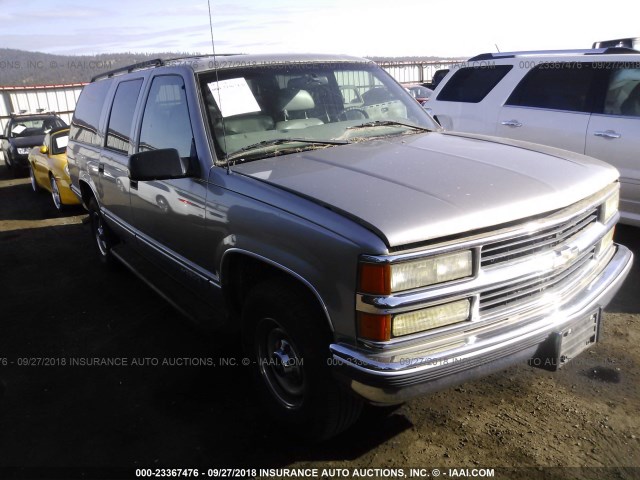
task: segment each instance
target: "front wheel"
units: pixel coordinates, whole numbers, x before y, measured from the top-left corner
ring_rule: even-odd
[[[111,250],[117,243],[117,239],[106,224],[100,210],[96,200],[93,197],[89,202],[88,207],[92,232],[96,245],[98,254],[100,259],[104,264],[111,265],[115,264],[115,260],[112,254]]]
[[[30,176],[30,182],[33,192],[37,193],[40,191],[40,187],[37,182],[35,176],[34,172],[33,167],[31,164],[29,168]]]
[[[259,387],[272,414],[296,436],[316,441],[327,439],[343,431],[356,421],[362,408],[362,401],[335,380],[331,372],[329,347],[331,336],[325,316],[315,300],[303,289],[295,284],[271,281],[256,286],[247,297],[243,310],[243,340],[259,383]]]
[[[18,168],[14,161],[9,152],[5,152],[4,156],[5,164],[7,170],[13,177],[17,177],[19,172],[18,173]]]
[[[9,152],[5,152],[4,157],[5,165],[8,171],[12,171],[13,167],[13,163]]]
[[[61,200],[61,196],[58,185],[54,177],[52,175],[50,178],[51,189],[51,193],[54,206],[59,211],[63,210],[63,205]]]
[[[158,207],[163,214],[169,213],[171,209],[169,203],[166,198],[161,195],[157,195],[156,202]]]

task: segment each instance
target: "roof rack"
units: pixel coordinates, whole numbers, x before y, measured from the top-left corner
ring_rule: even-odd
[[[596,49],[597,48],[616,47],[620,47],[635,48],[640,45],[640,37],[631,37],[629,38],[625,38],[593,42],[592,48]]]
[[[156,67],[166,65],[170,63],[178,63],[182,60],[185,61],[191,59],[196,59],[209,57],[213,55],[192,55],[190,56],[177,57],[168,59],[162,59],[158,58],[142,62],[101,73],[91,78],[91,82],[92,82],[105,78],[110,78],[117,74],[126,73],[130,73],[133,71],[152,67]],[[227,54],[216,54],[215,57],[233,56],[242,54],[229,53]]]
[[[122,73],[129,73],[135,70],[137,70],[151,67],[155,67],[163,65],[164,61],[159,58],[150,60],[123,67],[102,73],[95,76],[91,79],[91,83],[92,82],[105,78],[110,78],[117,74]]]
[[[187,61],[191,59],[200,59],[212,57],[225,57],[232,56],[247,55],[242,53],[219,53],[215,55],[211,54],[188,55],[187,56],[175,57],[163,60],[164,64],[174,63],[178,63],[181,61]]]
[[[519,56],[546,55],[601,55],[624,54],[638,54],[640,51],[625,47],[607,47],[609,48],[589,49],[559,50],[522,51],[512,52],[484,53],[473,57],[467,61],[476,61],[493,60],[518,57]]]

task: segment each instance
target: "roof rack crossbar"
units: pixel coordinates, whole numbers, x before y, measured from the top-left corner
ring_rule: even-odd
[[[149,60],[131,65],[126,66],[116,69],[101,73],[95,76],[90,81],[93,82],[103,78],[109,78],[119,73],[129,73],[135,70],[137,70],[150,67],[154,67],[163,65],[163,60],[159,58]]]
[[[176,57],[169,58],[164,60],[164,64],[173,63],[178,63],[181,61],[185,61],[193,59],[203,59],[211,57],[222,57],[235,56],[246,55],[242,53],[219,53],[215,55],[207,54],[200,54],[188,55]]]
[[[640,53],[640,51],[625,47],[606,47],[608,48],[592,49],[566,50],[551,50],[529,51],[503,52],[497,53],[493,52],[480,54],[473,57],[468,60],[469,62],[474,61],[494,60],[512,58],[519,56],[532,55],[592,55],[635,54]]]
[[[637,50],[633,48],[627,47],[607,47],[603,49],[602,53],[605,54],[635,54],[640,53],[640,51]],[[587,52],[586,55],[593,55],[597,53],[595,53]]]

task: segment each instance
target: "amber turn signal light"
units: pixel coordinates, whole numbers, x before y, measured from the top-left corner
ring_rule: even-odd
[[[359,337],[363,339],[377,341],[388,341],[391,337],[391,315],[376,315],[362,312],[358,312]]]
[[[359,270],[359,291],[362,293],[378,295],[389,295],[391,292],[391,268],[389,264],[383,264],[361,263]]]

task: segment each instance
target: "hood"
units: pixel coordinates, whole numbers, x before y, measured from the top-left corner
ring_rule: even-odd
[[[234,171],[255,178],[305,197],[345,214],[379,234],[390,248],[493,226],[562,208],[589,196],[617,179],[619,173],[612,167],[595,159],[565,151],[531,144],[463,134],[427,133],[372,141],[269,158],[235,166]]]
[[[44,139],[45,135],[34,135],[32,136],[11,138],[10,140],[12,144],[13,144],[15,148],[20,148],[40,146],[43,144]]]

